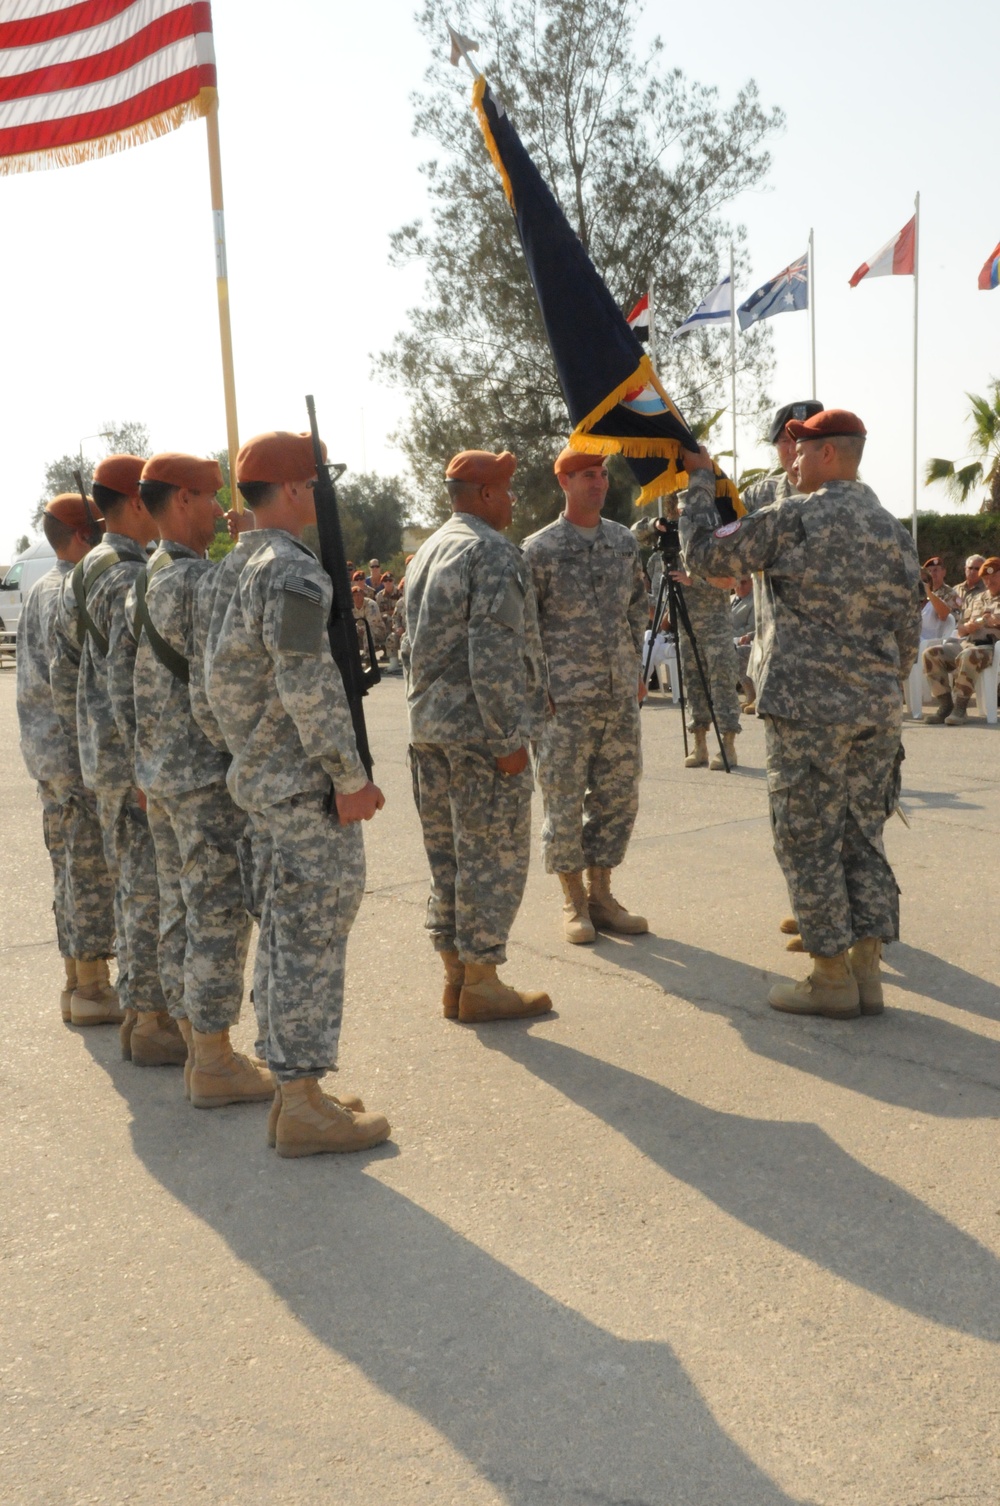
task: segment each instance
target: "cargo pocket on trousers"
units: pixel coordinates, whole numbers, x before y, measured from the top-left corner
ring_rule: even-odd
[[[786,846],[809,837],[816,828],[817,811],[809,763],[788,766],[767,772],[771,826],[775,841]]]

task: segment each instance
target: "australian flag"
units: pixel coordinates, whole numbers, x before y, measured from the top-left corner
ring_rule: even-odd
[[[473,104],[489,151],[514,214],[519,236],[573,429],[569,444],[583,452],[601,455],[620,453],[626,458],[642,490],[639,500],[644,503],[686,485],[686,475],[678,466],[681,449],[697,449],[697,443],[682,416],[663,389],[649,359],[520,140],[503,107],[480,74],[474,85]],[[724,503],[735,498],[735,487],[720,474],[719,496]]]
[[[795,261],[753,293],[737,310],[742,331],[753,323],[784,312],[807,309],[808,305],[808,253]]]

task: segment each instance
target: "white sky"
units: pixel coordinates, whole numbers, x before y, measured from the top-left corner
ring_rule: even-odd
[[[882,278],[849,290],[848,276],[906,222],[918,187],[922,196],[919,458],[965,456],[965,395],[1000,373],[1000,294],[977,291],[978,270],[1000,237],[1000,208],[989,185],[995,123],[995,12],[979,0],[953,0],[949,6],[846,0],[831,13],[804,8],[765,12],[728,0],[696,13],[652,0],[640,29],[666,40],[664,61],[730,95],[750,75],[787,116],[766,191],[742,198],[730,216],[747,225],[753,271],[740,299],[805,250],[809,228],[816,228],[818,395],[829,405],[857,409],[870,429],[865,475],[891,510],[908,515],[911,500],[912,278]],[[390,473],[402,467],[386,436],[406,417],[403,398],[370,382],[370,355],[389,345],[423,286],[421,271],[388,268],[388,233],[425,209],[419,163],[433,148],[411,137],[409,93],[420,84],[427,51],[411,19],[412,0],[357,6],[326,0],[214,0],[229,263],[241,436],[272,427],[305,428],[304,393],[313,391],[333,459]],[[202,452],[225,445],[204,124],[195,122],[148,146],[73,168],[0,179],[0,263],[4,300],[0,417],[5,473],[0,515],[0,559],[8,559],[42,489],[44,465],[113,419],[143,419],[156,447]],[[808,313],[771,319],[778,364],[771,394],[777,404],[809,394]],[[937,487],[921,494],[920,506],[948,506]],[[756,436],[742,433],[742,464]],[[96,457],[103,442],[90,438],[84,449]]]

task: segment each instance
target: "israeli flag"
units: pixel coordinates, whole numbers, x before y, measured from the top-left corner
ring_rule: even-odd
[[[729,325],[732,315],[732,290],[730,278],[728,274],[710,293],[690,316],[673,332],[671,339],[695,329],[710,326]]]
[[[803,310],[808,307],[808,252],[784,269],[775,277],[756,290],[737,310],[741,331],[745,331],[752,323],[788,311]]]

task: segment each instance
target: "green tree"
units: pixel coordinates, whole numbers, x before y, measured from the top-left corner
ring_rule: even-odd
[[[40,526],[42,513],[46,504],[51,498],[64,492],[76,491],[75,471],[79,469],[88,494],[93,483],[93,464],[78,452],[60,456],[45,465],[45,488],[32,514],[31,525],[36,531]],[[150,436],[146,425],[136,420],[108,420],[100,427],[104,455],[131,454],[145,458],[151,454]]]
[[[31,543],[30,536],[26,534],[19,537],[16,542],[14,548],[15,555],[23,553],[30,547]]]
[[[338,488],[338,500],[341,510],[346,552],[360,568],[369,558],[377,557],[384,563],[401,551],[402,535],[410,505],[409,498],[400,480],[395,477],[383,477],[368,471],[341,482]]]
[[[676,327],[720,277],[731,237],[740,246],[744,233],[727,225],[720,211],[742,191],[761,185],[770,164],[764,141],[783,124],[780,111],[763,109],[751,81],[724,107],[713,88],[688,81],[680,70],[662,68],[662,44],[640,50],[634,35],[640,0],[487,0],[474,25],[444,0],[427,0],[418,21],[435,59],[427,73],[427,90],[416,99],[415,131],[436,141],[441,154],[423,165],[431,200],[430,224],[408,223],[392,237],[395,263],[423,262],[427,273],[427,297],[409,316],[409,327],[377,362],[381,375],[409,392],[412,416],[399,440],[416,480],[421,511],[432,518],[447,512],[441,480],[449,455],[465,447],[512,448],[518,453],[519,526],[523,534],[549,520],[560,508],[550,466],[568,431],[568,419],[508,204],[468,103],[468,78],[447,66],[446,19],[478,36],[488,74],[533,156],[615,298],[626,308],[651,282],[661,332]],[[661,340],[660,371],[668,391],[693,420],[712,410],[728,371],[728,346],[714,332],[700,331],[675,342]],[[758,416],[771,363],[769,331],[760,325],[740,341],[740,408],[743,416]],[[618,467],[612,511],[627,513],[631,500]]]
[[[925,485],[942,482],[948,494],[960,503],[965,503],[975,488],[984,484],[988,491],[980,507],[981,512],[1000,513],[1000,379],[991,379],[987,396],[966,393],[970,406],[970,452],[974,458],[961,465],[943,458],[932,458],[926,466]]]

